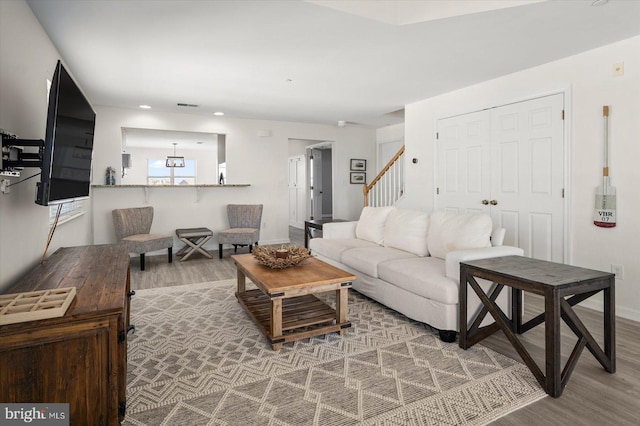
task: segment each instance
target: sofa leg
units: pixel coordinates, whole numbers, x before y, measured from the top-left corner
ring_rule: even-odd
[[[168,250],[168,263],[172,263],[173,259],[173,254],[172,247],[169,247]]]
[[[145,270],[145,255],[146,254],[142,253],[140,255],[140,270],[143,271]]]
[[[219,244],[219,259],[222,259],[223,257],[223,245],[221,244]]]
[[[438,330],[440,339],[444,342],[449,343],[455,342],[456,338],[456,332],[452,330]]]

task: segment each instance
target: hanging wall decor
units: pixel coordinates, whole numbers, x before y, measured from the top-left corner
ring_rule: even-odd
[[[355,171],[366,171],[366,160],[362,159],[351,159],[350,162],[350,170]]]
[[[350,175],[350,183],[353,184],[365,184],[366,182],[366,173],[362,172],[351,172]]]
[[[609,106],[603,106],[604,132],[604,162],[602,182],[600,186],[596,189],[594,219],[594,224],[599,227],[610,228],[616,226],[616,188],[610,184],[609,169],[609,141],[608,128]]]

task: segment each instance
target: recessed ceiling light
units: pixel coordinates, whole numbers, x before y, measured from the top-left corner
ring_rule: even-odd
[[[219,116],[223,116],[224,114],[224,112],[223,112],[217,111],[219,112],[214,112],[214,115]]]
[[[144,109],[151,109],[151,106],[147,105],[139,105],[139,108]]]

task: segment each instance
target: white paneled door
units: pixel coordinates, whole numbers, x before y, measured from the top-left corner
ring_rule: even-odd
[[[306,165],[305,156],[298,156],[289,158],[289,181],[288,185],[289,191],[289,225],[298,228],[303,229],[306,218]]]
[[[564,94],[557,94],[441,120],[437,123],[438,130],[436,174],[436,208],[465,212],[476,211],[491,214],[495,226],[507,228],[505,244],[523,248],[526,256],[558,262],[564,262],[564,112]]]
[[[323,210],[323,151],[320,149],[311,149],[312,157],[312,163],[311,170],[312,168],[311,189],[311,218],[319,220],[323,218],[322,212]]]
[[[490,112],[486,110],[441,120],[437,122],[438,136],[436,147],[436,209],[444,209],[459,212],[489,212],[488,206],[482,204],[482,200],[487,199],[490,195],[491,180],[490,155],[491,146],[490,133]]]

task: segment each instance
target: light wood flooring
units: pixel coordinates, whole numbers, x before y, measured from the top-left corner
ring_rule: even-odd
[[[491,424],[500,426],[543,425],[635,425],[640,425],[640,323],[617,317],[616,324],[617,373],[611,375],[604,370],[587,349],[583,351],[565,390],[560,398],[547,397],[496,420]],[[148,256],[146,272],[139,271],[138,258],[132,258],[131,273],[131,289],[139,289],[178,285],[235,278],[236,270],[230,257],[234,251],[230,250],[224,250],[224,258],[219,260],[217,251],[212,252],[214,259],[209,259],[198,254],[183,263],[177,257],[172,264],[168,264],[165,256]],[[521,340],[544,371],[544,325],[540,325],[521,336]],[[602,313],[578,306],[575,310],[597,341],[602,345]],[[502,333],[498,332],[483,341],[483,345],[518,360],[519,356]],[[542,298],[525,295],[525,319],[532,317],[543,310]],[[572,332],[563,323],[562,334],[562,352],[565,362],[577,340]],[[303,231],[295,228],[290,228],[291,244],[303,246]],[[239,248],[238,253],[248,253],[248,248]],[[629,280],[618,285],[630,285]]]

